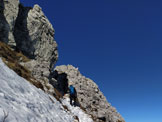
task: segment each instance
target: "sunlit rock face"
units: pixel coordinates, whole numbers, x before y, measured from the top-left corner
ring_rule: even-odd
[[[50,69],[54,66],[58,58],[57,44],[55,40],[54,39],[54,29],[51,24],[47,18],[44,14],[42,10],[39,6],[40,5],[34,5],[34,7],[33,8],[29,7],[24,7],[24,6],[20,4],[19,7],[19,11],[15,26],[14,34],[18,50],[19,49],[20,50],[27,56],[32,60],[24,65],[29,68],[32,72],[33,76],[42,81],[42,80],[48,82],[48,80],[47,78],[50,73]]]
[[[56,41],[54,41],[54,30],[51,24],[46,17],[42,11],[42,10],[38,5],[34,5],[34,7],[33,8],[29,7],[24,7],[24,6],[20,4],[19,7],[19,13],[16,22],[14,33],[15,38],[16,42],[18,48],[31,58],[36,59],[34,60],[42,61],[51,62],[51,65],[55,63],[58,57],[57,46]]]

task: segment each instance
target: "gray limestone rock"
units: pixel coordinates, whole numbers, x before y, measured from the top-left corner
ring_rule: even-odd
[[[48,67],[53,67],[56,62],[58,58],[57,44],[55,40],[54,39],[54,30],[51,24],[47,18],[44,14],[42,10],[38,5],[34,5],[34,7],[33,8],[29,7],[25,7],[19,3],[19,0],[0,0],[0,41],[2,41],[14,47],[16,46],[16,49],[18,49],[31,59],[37,60],[40,64],[40,62],[44,62],[48,63]]]
[[[34,5],[34,7],[33,8],[29,7],[24,7],[24,6],[20,4],[19,9],[19,13],[17,18],[15,27],[14,31],[14,35],[17,46],[19,49],[20,50],[29,57],[38,61],[39,62],[48,62],[50,65],[51,68],[56,62],[58,57],[57,47],[57,44],[55,40],[54,39],[54,30],[51,24],[46,17],[42,11],[42,10],[38,5]]]
[[[81,74],[78,69],[79,68],[76,68],[71,65],[64,65],[60,66],[57,66],[55,69],[55,73],[56,71],[58,76],[63,73],[67,74],[68,83],[71,82],[72,82],[76,89],[78,97],[79,102],[81,105],[86,111],[86,112],[90,114],[94,117],[95,121],[100,122],[100,121],[103,122],[125,122],[121,115],[117,112],[115,108],[110,105],[107,101],[105,97],[99,89],[95,82],[90,79],[83,76]],[[58,88],[59,85],[64,85],[67,83],[61,82],[58,79],[57,81],[58,83],[56,84],[59,84],[54,87]],[[60,88],[59,90],[61,90]]]
[[[13,34],[15,24],[17,16],[18,16],[19,4],[19,0],[0,0],[0,41],[2,41],[10,45],[14,46],[16,45],[15,40]]]

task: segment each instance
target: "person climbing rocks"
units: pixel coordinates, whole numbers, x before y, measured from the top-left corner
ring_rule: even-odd
[[[73,107],[73,105],[76,106],[77,93],[75,87],[71,84],[69,88],[70,94],[70,103]]]

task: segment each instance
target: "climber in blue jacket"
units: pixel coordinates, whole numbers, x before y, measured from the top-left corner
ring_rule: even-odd
[[[72,85],[71,84],[69,88],[70,94],[70,103],[73,107],[73,105],[76,106],[77,93],[75,87]],[[74,101],[74,102],[73,103],[73,101]]]

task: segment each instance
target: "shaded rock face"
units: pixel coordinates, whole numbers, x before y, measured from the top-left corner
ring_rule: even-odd
[[[88,113],[92,115],[96,122],[125,122],[123,118],[121,116],[116,110],[116,109],[109,104],[106,99],[102,93],[99,89],[97,85],[92,80],[81,75],[81,74],[78,70],[78,68],[76,68],[71,65],[66,65],[68,66],[63,65],[62,66],[58,66],[55,68],[55,72],[57,71],[56,75],[60,76],[59,75],[59,74],[66,73],[67,75],[68,82],[72,82],[76,89],[78,95],[78,99],[81,105],[86,111]],[[64,83],[57,80],[55,84],[57,84],[56,88],[57,87],[63,84],[65,84]]]
[[[18,8],[19,2],[19,0],[0,0],[0,40],[10,45],[14,45],[14,46],[16,45],[13,34],[15,24],[18,13],[19,7]]]
[[[59,75],[57,71],[55,71],[51,73],[49,79],[50,84],[54,86],[62,95],[62,96],[68,92],[68,83],[67,74],[65,73],[59,73]]]

